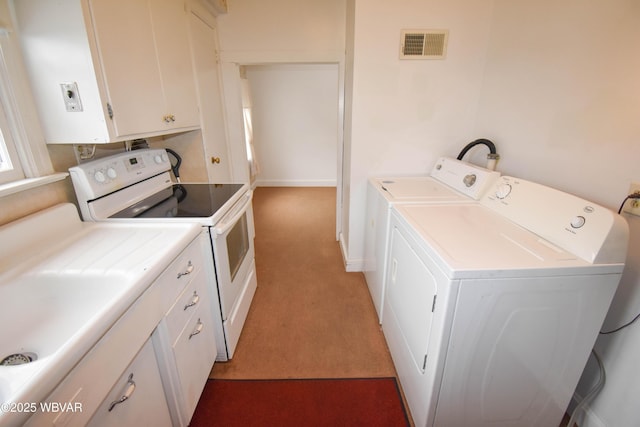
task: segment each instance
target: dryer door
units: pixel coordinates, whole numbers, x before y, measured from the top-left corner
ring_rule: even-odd
[[[434,318],[433,305],[437,290],[437,278],[433,275],[428,266],[415,250],[412,239],[403,235],[399,229],[394,227],[391,234],[386,296],[384,304],[383,331],[416,425],[425,425],[433,395],[430,385],[435,379],[432,371],[424,373],[437,358],[437,349],[429,349]],[[433,351],[429,356],[429,364],[427,364],[427,350]]]

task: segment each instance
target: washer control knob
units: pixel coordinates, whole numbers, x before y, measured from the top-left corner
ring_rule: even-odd
[[[94,173],[94,179],[99,183],[103,183],[106,181],[106,177],[104,173],[104,172],[99,170]]]
[[[117,173],[115,169],[111,167],[110,166],[107,170],[107,175],[110,179],[114,179],[117,177]]]
[[[495,194],[498,199],[503,199],[507,197],[510,193],[512,190],[512,188],[510,184],[505,183],[498,186],[496,190]]]
[[[161,155],[156,155],[155,157],[154,155],[154,160],[156,164],[160,164],[164,161],[163,160]]]
[[[581,216],[576,216],[571,220],[570,224],[572,228],[580,228],[584,225],[586,221],[585,217]]]
[[[474,174],[467,174],[463,179],[463,183],[464,183],[466,187],[470,187],[474,185],[477,179],[477,176]]]

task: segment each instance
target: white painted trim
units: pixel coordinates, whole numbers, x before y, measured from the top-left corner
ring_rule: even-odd
[[[254,51],[229,51],[221,50],[220,54],[220,58],[223,63],[235,63],[245,65],[278,64],[276,63],[342,63],[344,60],[344,52],[328,50],[329,51],[316,51],[284,50],[264,51],[260,50]]]
[[[256,186],[259,187],[336,187],[337,183],[336,180],[260,180],[259,177],[256,181]]]
[[[364,269],[364,259],[352,260],[347,259],[347,247],[345,242],[343,233],[339,233],[339,242],[345,268],[346,272],[362,272]]]

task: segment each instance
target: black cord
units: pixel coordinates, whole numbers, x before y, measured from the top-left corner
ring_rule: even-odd
[[[626,202],[630,199],[630,195],[626,196],[619,208],[617,213],[620,214],[622,213],[622,210]]]
[[[635,322],[640,316],[639,312],[632,320],[625,324],[619,327],[609,331],[604,332],[602,331],[598,332],[602,335],[612,334],[621,330],[629,326]],[[620,206],[619,211],[618,209],[618,214],[621,214],[623,208],[625,204],[630,198],[635,200],[640,199],[640,192],[635,192],[635,193],[627,195]]]
[[[612,334],[621,330],[629,326],[635,322],[639,317],[640,319],[640,313],[634,317],[631,321],[617,328],[610,331],[605,331],[607,332],[600,331],[599,333],[603,335]]]
[[[634,193],[627,195],[620,206],[619,211],[618,209],[618,214],[621,214],[624,206],[626,202],[630,199],[634,199],[635,200],[640,199],[640,192],[634,192]]]

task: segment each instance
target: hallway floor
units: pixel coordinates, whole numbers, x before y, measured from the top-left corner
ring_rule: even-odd
[[[335,238],[335,211],[336,189],[329,187],[258,187],[254,193],[254,217],[256,232],[256,263],[258,287],[233,359],[225,363],[216,363],[211,374],[211,378],[258,379],[297,378],[354,378],[395,376],[395,370],[373,307],[363,273],[346,273],[339,246]]]

